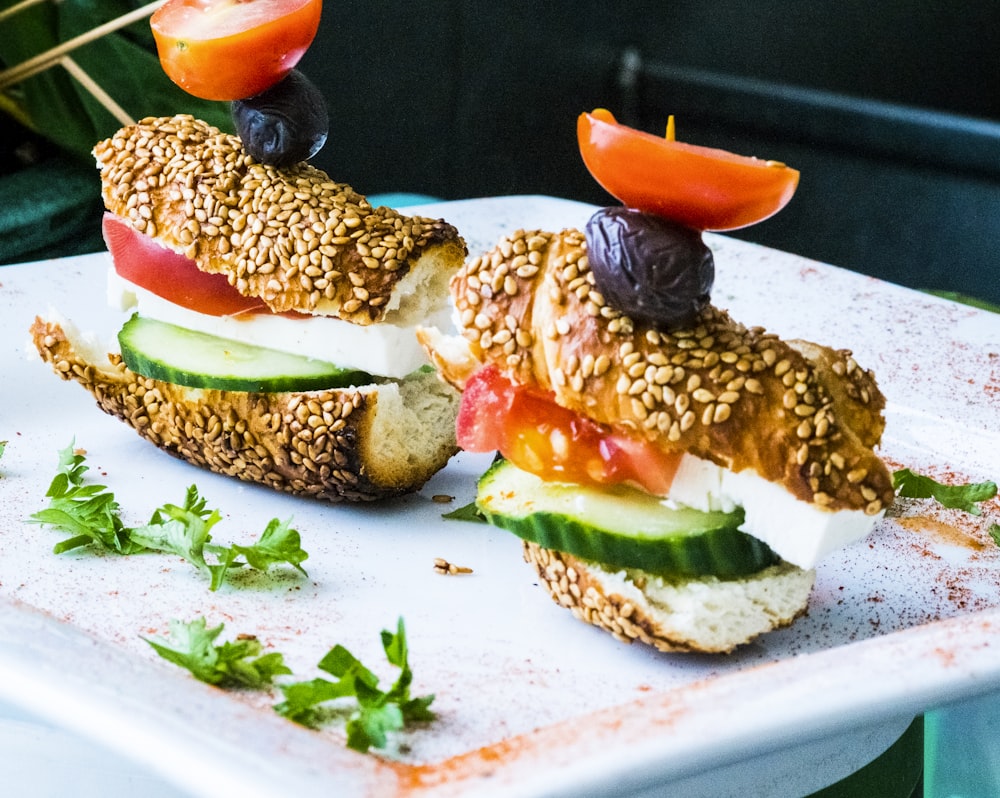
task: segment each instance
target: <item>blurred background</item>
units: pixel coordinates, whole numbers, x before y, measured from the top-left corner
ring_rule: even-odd
[[[416,192],[446,199],[535,192],[610,205],[611,200],[586,173],[576,147],[575,120],[580,111],[607,106],[622,122],[660,133],[669,114],[677,117],[677,139],[785,162],[803,172],[798,194],[781,214],[734,235],[921,289],[958,292],[1000,303],[1000,37],[1000,3],[986,0],[944,4],[933,0],[727,0],[518,3],[502,0],[477,5],[451,0],[424,5],[387,0],[371,4],[327,3],[319,36],[299,67],[326,93],[331,115],[331,138],[313,163],[365,193]],[[2,116],[5,182],[55,162],[65,179],[59,224],[38,220],[48,255],[59,230],[74,229],[64,247],[100,248],[92,201],[97,192],[96,172],[86,157],[8,113]],[[134,75],[132,115],[175,113],[186,100],[161,89],[154,68],[118,68]],[[17,237],[0,226],[1,260],[27,260],[31,253],[9,245]],[[88,113],[97,139],[119,127],[92,109]],[[120,36],[139,49],[148,45],[141,22]],[[0,58],[9,64],[13,42],[0,22]],[[133,7],[127,0],[87,0],[85,8]],[[28,161],[13,153],[30,141]],[[123,57],[139,63],[132,49]],[[18,92],[37,91],[28,82]]]

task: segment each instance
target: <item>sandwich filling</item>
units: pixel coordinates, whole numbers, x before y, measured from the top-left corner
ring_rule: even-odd
[[[422,330],[422,341],[445,378],[464,392],[457,422],[458,446],[470,451],[498,451],[510,464],[547,482],[618,494],[623,487],[657,501],[665,514],[674,511],[739,513],[738,530],[770,548],[779,558],[808,571],[827,553],[865,537],[892,502],[891,478],[874,450],[881,436],[883,398],[870,372],[857,365],[850,352],[799,341],[785,341],[759,327],[747,328],[710,303],[697,310],[695,322],[678,327],[639,322],[609,304],[595,284],[585,235],[572,229],[557,233],[521,230],[501,241],[494,249],[467,263],[451,283],[460,338]],[[627,533],[632,525],[627,502],[612,533]],[[512,476],[492,481],[503,492]],[[639,560],[623,565],[643,570]]]
[[[111,306],[122,311],[133,311],[144,317],[223,339],[280,351],[307,358],[334,363],[343,368],[356,369],[384,377],[401,379],[427,363],[427,359],[415,336],[416,325],[385,323],[363,326],[350,323],[335,317],[306,315],[291,317],[283,314],[253,313],[221,316],[202,313],[174,303],[123,278],[112,267],[108,277],[108,298]],[[441,325],[448,325],[449,313],[447,307],[429,318]]]
[[[427,363],[426,355],[416,339],[416,324],[400,313],[388,312],[381,323],[365,325],[351,323],[335,316],[295,312],[275,313],[258,298],[242,296],[223,275],[203,273],[194,261],[163,246],[112,214],[104,215],[103,232],[113,263],[108,275],[108,300],[111,307],[186,330],[221,339],[219,347],[224,349],[226,341],[260,347],[389,378],[401,379]],[[437,302],[426,301],[424,321],[447,326],[451,311],[446,292],[431,293]],[[393,299],[397,305],[409,294],[419,292],[420,286],[407,286],[405,277]]]
[[[800,500],[781,487],[748,469],[736,472],[690,453],[666,451],[623,430],[615,430],[569,410],[537,392],[516,388],[492,366],[480,368],[465,384],[457,422],[458,446],[469,451],[497,451],[514,466],[552,484],[575,485],[578,495],[592,495],[603,490],[613,494],[621,486],[646,495],[630,499],[633,505],[641,501],[646,515],[655,514],[657,506],[666,514],[680,507],[704,513],[741,513],[737,528],[768,546],[780,558],[804,569],[814,568],[823,556],[864,537],[884,511],[873,514],[853,509],[832,510]],[[614,519],[602,517],[605,527]],[[595,516],[592,506],[585,515]]]

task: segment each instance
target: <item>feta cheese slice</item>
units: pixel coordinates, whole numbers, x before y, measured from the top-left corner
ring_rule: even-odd
[[[362,326],[331,317],[288,318],[277,315],[251,314],[239,316],[212,316],[181,307],[123,278],[111,267],[108,278],[108,300],[112,307],[124,311],[136,311],[142,316],[207,334],[316,359],[390,378],[403,378],[429,361],[416,336],[417,324],[397,325],[385,322]],[[445,328],[451,328],[450,307],[446,306],[435,316],[421,321]]]
[[[768,544],[783,560],[805,569],[812,569],[826,554],[865,538],[881,515],[869,516],[862,510],[846,510],[832,511],[798,499],[776,484],[764,479],[752,471],[734,472],[697,457],[685,454],[674,478],[668,500],[704,511],[718,510],[731,511],[738,506],[744,508],[745,520],[740,529]]]

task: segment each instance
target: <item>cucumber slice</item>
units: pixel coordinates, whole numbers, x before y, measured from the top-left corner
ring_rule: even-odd
[[[333,364],[198,332],[133,314],[120,331],[118,337],[124,363],[134,372],[143,376],[190,387],[246,392],[306,391],[372,383],[371,375],[358,370],[342,368]]]
[[[689,508],[668,506],[652,495],[627,487],[596,489],[573,484],[547,482],[500,459],[480,478],[476,505],[489,522],[536,544],[615,568],[635,568],[658,575],[685,578],[713,575],[722,578],[748,575],[774,564],[779,559],[766,544],[739,530],[744,512],[703,512]]]

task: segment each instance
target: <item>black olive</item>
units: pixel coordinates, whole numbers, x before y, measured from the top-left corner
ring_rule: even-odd
[[[590,267],[598,290],[609,305],[634,319],[665,330],[691,326],[709,301],[715,274],[713,252],[704,244],[700,231],[660,217],[626,207],[612,207],[599,210],[589,220],[585,229]]]
[[[279,167],[286,167],[311,158],[324,146],[328,135],[329,121],[327,106],[321,91],[298,70],[293,70],[278,83],[253,97],[232,102],[231,109],[234,124],[247,152],[262,163]]]

